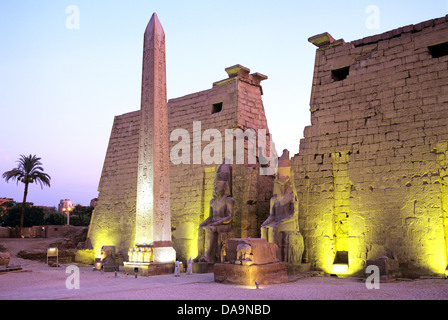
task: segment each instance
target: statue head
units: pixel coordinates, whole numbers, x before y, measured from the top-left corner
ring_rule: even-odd
[[[214,197],[226,195],[229,196],[231,195],[230,184],[231,172],[231,168],[229,164],[228,165],[226,159],[224,159],[223,162],[218,169],[215,176],[214,189]]]
[[[281,157],[279,158],[277,171],[275,175],[274,186],[273,194],[278,197],[283,197],[285,194],[293,193],[291,177],[292,178],[291,166],[289,156],[289,151],[285,148]]]
[[[289,158],[289,151],[286,149],[284,149],[282,154],[280,158],[279,156],[277,171],[275,176],[280,179],[284,177],[290,177],[291,173],[291,162]]]
[[[114,254],[115,250],[114,250],[115,248],[111,246],[102,246],[100,254],[102,262],[103,261],[105,261],[111,258],[114,258]]]

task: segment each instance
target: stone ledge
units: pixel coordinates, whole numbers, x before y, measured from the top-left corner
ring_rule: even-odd
[[[174,262],[170,263],[150,263],[128,262],[124,262],[124,267],[125,273],[131,275],[135,275],[135,268],[138,268],[137,274],[140,276],[154,276],[159,275],[174,274],[174,268],[175,270]]]
[[[214,263],[202,262],[194,262],[193,267],[193,272],[196,273],[212,273],[214,270]]]
[[[279,263],[275,263],[260,265],[248,265],[225,264],[215,264],[214,269],[214,278],[215,282],[232,284],[247,285],[254,286],[256,280],[261,285],[288,283],[288,277],[285,263],[277,262]]]
[[[47,251],[37,250],[22,250],[17,253],[17,257],[29,260],[39,261],[46,262],[47,258]],[[63,250],[59,249],[58,254],[58,256],[59,264],[70,263],[74,262],[76,253],[74,250]],[[53,261],[57,258],[53,257],[49,257]]]
[[[287,264],[287,267],[288,275],[294,275],[301,274],[309,272],[311,271],[310,263],[303,263],[301,264]]]
[[[437,25],[442,24],[448,22],[448,14],[446,16],[434,19],[431,19],[414,25],[414,24],[409,25],[395,29],[379,34],[352,41],[351,43],[356,47],[362,46],[370,44],[380,42],[378,41],[388,40],[393,38],[398,37],[406,33],[414,33],[419,32],[426,28],[431,28]]]

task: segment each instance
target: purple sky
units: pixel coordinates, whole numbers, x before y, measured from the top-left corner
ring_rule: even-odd
[[[446,15],[448,11],[448,1],[324,1],[303,3],[299,1],[148,1],[81,1],[24,0],[20,1],[1,1],[0,6],[0,107],[2,118],[0,133],[0,173],[13,169],[20,154],[35,154],[41,158],[46,172],[52,177],[51,188],[30,187],[28,200],[38,205],[57,206],[60,199],[70,198],[72,202],[88,206],[91,199],[98,196],[97,190],[114,116],[139,109],[143,32],[153,12],[157,13],[166,33],[168,99],[211,88],[212,83],[226,77],[225,68],[236,64],[240,64],[270,77],[262,83],[264,92],[263,100],[269,127],[279,152],[286,147],[293,156],[298,150],[304,127],[309,124],[309,102],[315,51],[315,47],[307,42],[308,37],[327,31],[335,38],[351,41],[406,25]],[[0,183],[0,196],[22,201],[23,184],[7,183],[2,179]]]

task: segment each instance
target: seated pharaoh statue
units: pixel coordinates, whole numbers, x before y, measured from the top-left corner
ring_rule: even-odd
[[[225,160],[218,169],[215,177],[213,198],[210,202],[210,210],[209,217],[199,225],[199,230],[205,230],[205,256],[196,258],[196,260],[213,263],[223,259],[226,240],[230,237],[232,237],[234,232],[233,223],[234,207],[235,201],[230,195],[230,186],[231,170],[230,165],[225,163]]]
[[[274,182],[273,196],[270,202],[270,214],[266,221],[261,225],[261,237],[268,242],[274,243],[279,246],[279,260],[294,263],[300,263],[303,250],[303,239],[299,231],[296,207],[296,197],[293,188],[292,176],[288,151],[284,150],[282,155],[279,159],[278,168]]]

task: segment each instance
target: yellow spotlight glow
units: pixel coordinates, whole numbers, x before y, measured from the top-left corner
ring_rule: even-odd
[[[94,269],[97,270],[101,270],[102,262],[101,263],[101,258],[95,258],[94,265]]]
[[[168,263],[175,262],[176,257],[176,253],[174,249],[171,247],[158,247],[154,248],[154,261],[160,263]]]
[[[334,274],[347,274],[349,269],[348,264],[333,264],[333,265],[332,269]]]
[[[239,287],[245,288],[243,289],[254,290],[262,290],[262,287],[259,285],[258,289],[256,285],[242,285]]]

